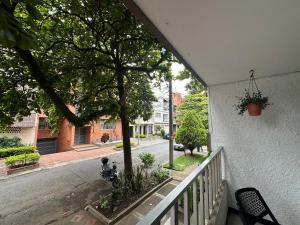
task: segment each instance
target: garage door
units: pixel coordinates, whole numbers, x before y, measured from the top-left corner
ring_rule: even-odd
[[[57,139],[44,139],[42,140],[38,140],[37,143],[37,150],[38,150],[40,154],[44,155],[47,154],[56,153],[57,141]]]

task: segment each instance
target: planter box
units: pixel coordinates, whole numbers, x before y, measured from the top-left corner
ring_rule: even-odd
[[[134,209],[142,202],[151,195],[163,186],[172,180],[172,178],[169,178],[155,187],[142,196],[137,200],[130,205],[112,219],[107,218],[107,217],[98,211],[98,210],[93,206],[98,205],[99,201],[97,201],[85,207],[85,210],[92,214],[93,216],[103,223],[109,225],[115,224],[117,222],[125,216],[127,215]]]
[[[9,175],[22,172],[25,171],[34,169],[39,167],[39,163],[37,163],[35,164],[29,165],[21,167],[13,168],[7,167],[7,169],[6,174]]]

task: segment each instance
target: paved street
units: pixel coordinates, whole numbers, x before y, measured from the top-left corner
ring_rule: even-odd
[[[0,225],[36,225],[65,224],[59,222],[70,215],[83,209],[85,205],[98,198],[99,194],[104,194],[108,192],[110,188],[110,184],[100,179],[99,172],[100,164],[98,159],[92,159],[46,170],[39,171],[3,180],[0,181]],[[168,161],[168,142],[150,146],[132,151],[134,166],[139,163],[137,156],[142,152],[153,152],[156,156],[157,162],[161,164]],[[119,168],[123,168],[122,151],[120,153],[110,156],[111,160],[116,161]],[[85,224],[97,224],[97,221],[89,221]],[[184,153],[180,152],[175,152],[175,156]]]

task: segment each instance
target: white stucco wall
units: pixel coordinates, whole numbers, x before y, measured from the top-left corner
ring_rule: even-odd
[[[21,128],[21,133],[0,133],[0,137],[4,137],[5,136],[10,138],[14,137],[18,137],[21,138],[21,143],[25,145],[35,145],[36,143],[36,128],[34,127],[25,127]]]
[[[220,146],[224,147],[224,153],[226,173],[225,176],[228,182],[230,194],[229,199],[230,206],[235,206],[234,191],[240,188],[251,186],[258,189],[281,224],[290,225],[300,225],[300,73],[279,76],[266,78],[257,80],[257,84],[262,91],[264,95],[269,96],[270,100],[273,104],[263,111],[261,117],[251,117],[246,114],[240,117],[232,106],[238,102],[235,96],[242,96],[244,89],[248,87],[248,82],[241,82],[209,87],[210,113],[210,129],[213,150]]]

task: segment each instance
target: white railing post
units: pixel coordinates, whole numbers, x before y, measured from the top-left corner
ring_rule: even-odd
[[[212,191],[212,203],[211,208],[215,207],[214,206],[216,193],[215,178],[215,167],[214,158],[211,162],[211,167],[212,171],[211,175]]]
[[[171,225],[176,225],[180,224],[177,222],[179,222],[178,217],[178,203],[176,200],[176,202],[172,208],[171,209]]]
[[[190,216],[189,203],[188,188],[184,193],[184,225],[190,225]]]
[[[196,179],[193,183],[193,209],[192,220],[191,220],[193,225],[198,225],[198,180]]]
[[[220,182],[219,177],[219,155],[218,153],[216,157],[217,165],[217,170],[216,168],[217,174],[217,185],[218,189],[217,189],[219,193]]]
[[[203,176],[202,172],[199,176],[199,180],[200,196],[200,200],[198,206],[198,217],[199,225],[203,225],[205,224],[204,215],[204,189],[203,180]]]
[[[205,185],[204,201],[204,206],[205,220],[209,221],[209,191],[208,176],[208,169],[206,166],[205,171],[204,179]]]
[[[215,190],[215,198],[214,196],[216,202],[217,199],[218,191],[217,173],[217,158],[215,158],[214,161],[214,176]]]
[[[212,179],[213,181],[212,176],[212,166],[211,161],[208,165],[209,173],[208,179],[209,191],[209,213],[211,213],[213,208],[213,188]]]

